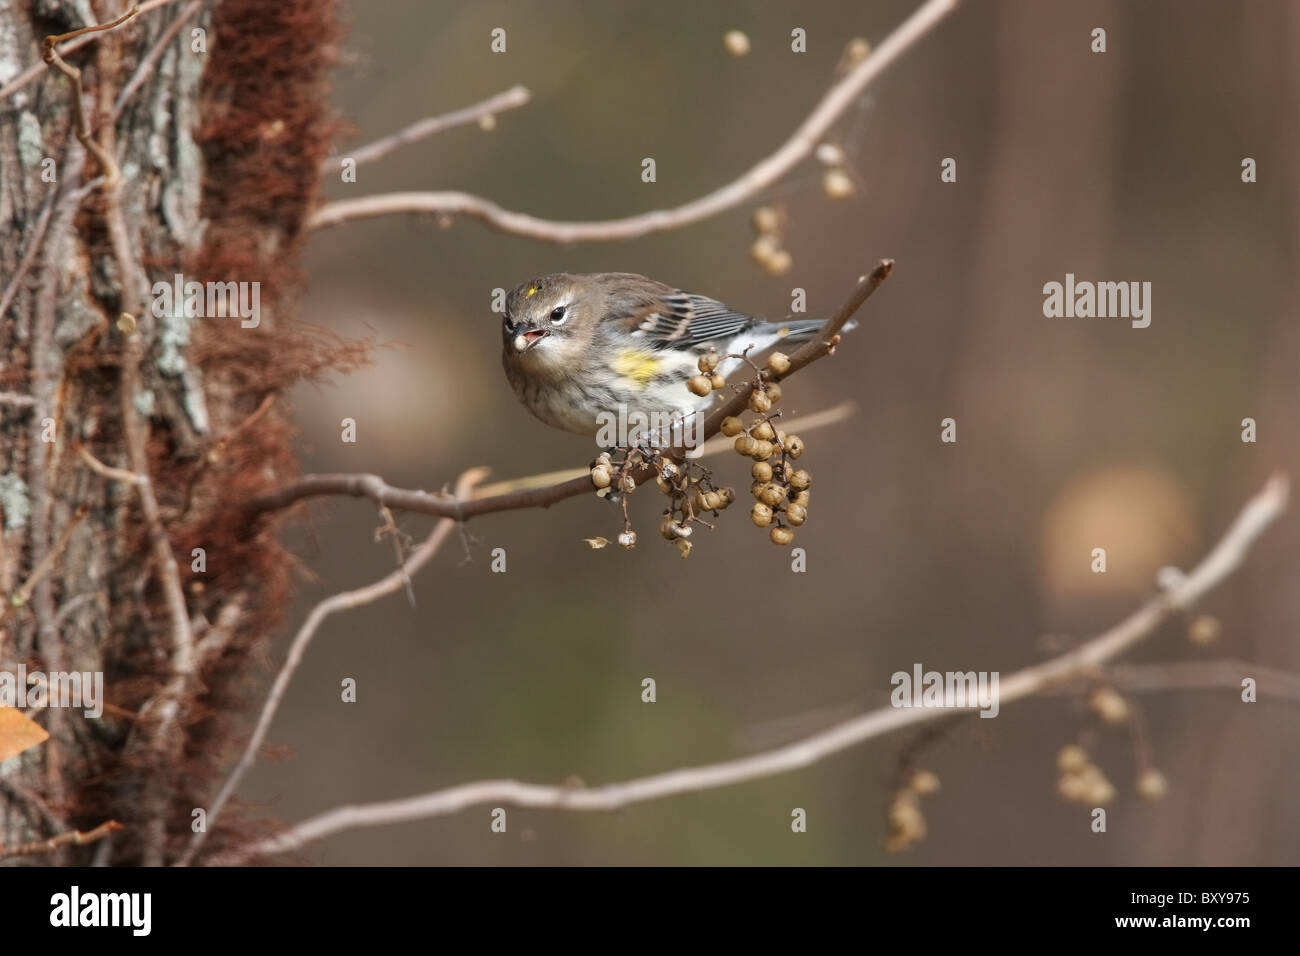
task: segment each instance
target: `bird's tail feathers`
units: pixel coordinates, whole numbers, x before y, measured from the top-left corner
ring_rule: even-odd
[[[826,323],[826,319],[799,319],[775,323],[769,322],[757,327],[754,331],[760,335],[771,335],[779,339],[785,339],[800,341],[813,337]],[[857,322],[851,320],[842,327],[841,333],[851,331],[857,327]]]

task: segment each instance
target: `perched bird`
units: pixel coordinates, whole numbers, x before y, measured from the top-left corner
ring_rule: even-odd
[[[558,273],[527,280],[508,293],[503,324],[503,366],[517,396],[533,415],[549,425],[574,433],[596,436],[609,415],[638,413],[648,416],[703,416],[714,401],[713,395],[696,396],[687,389],[687,380],[697,374],[699,357],[713,348],[719,357],[740,353],[752,345],[751,357],[783,340],[810,339],[824,324],[824,319],[770,323],[736,311],[714,299],[683,291],[637,274],[623,273],[574,274]],[[741,358],[721,358],[717,371],[725,377],[742,363]]]

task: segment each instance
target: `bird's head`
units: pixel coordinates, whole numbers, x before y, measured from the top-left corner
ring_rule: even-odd
[[[580,294],[576,276],[565,274],[554,274],[532,279],[517,286],[507,296],[503,327],[503,343],[506,353],[520,362],[541,367],[557,365],[576,358],[589,318],[584,311],[591,306]]]

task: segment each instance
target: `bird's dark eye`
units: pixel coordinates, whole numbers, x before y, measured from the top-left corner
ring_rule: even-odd
[[[564,322],[566,318],[566,306],[559,306],[552,310],[550,314],[550,321],[554,324],[560,324]]]

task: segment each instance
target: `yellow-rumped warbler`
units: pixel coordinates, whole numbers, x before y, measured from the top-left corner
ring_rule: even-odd
[[[507,297],[503,328],[503,366],[517,396],[533,415],[551,426],[592,437],[600,432],[602,419],[619,414],[670,417],[702,416],[713,402],[713,396],[697,397],[687,390],[686,380],[697,373],[698,357],[712,348],[721,356],[740,353],[751,346],[753,355],[783,340],[809,339],[824,323],[824,319],[770,323],[733,310],[717,300],[686,292],[634,273],[573,274],[557,273],[532,279],[514,288]],[[735,370],[743,360],[722,358],[717,370],[724,376]]]

